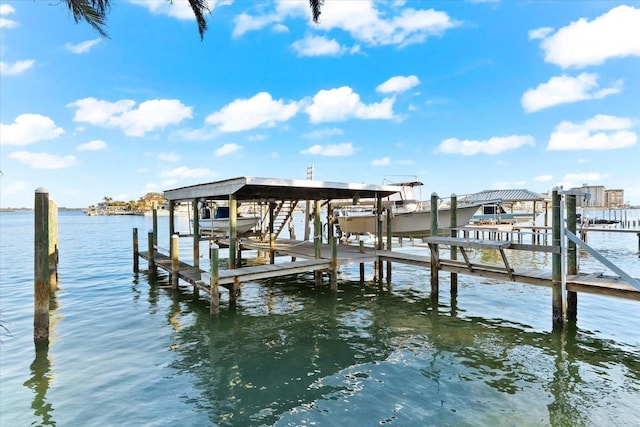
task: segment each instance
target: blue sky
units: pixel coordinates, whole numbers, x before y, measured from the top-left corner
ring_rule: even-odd
[[[640,205],[640,2],[603,1],[406,1],[326,0],[319,25],[312,23],[307,1],[210,1],[209,28],[201,42],[192,13],[183,1],[114,0],[108,19],[108,38],[102,38],[87,23],[76,24],[62,1],[0,1],[0,133],[1,207],[32,207],[35,188],[46,187],[59,206],[86,207],[107,197],[135,201],[147,192],[241,176],[305,179],[308,165],[314,165],[317,180],[375,184],[416,178],[424,182],[423,199],[434,191],[443,197],[499,188],[524,188],[545,193],[556,185],[577,186],[585,183],[625,189],[625,200]]]

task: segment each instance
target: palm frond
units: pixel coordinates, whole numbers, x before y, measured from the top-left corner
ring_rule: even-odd
[[[201,39],[204,39],[204,34],[207,29],[207,23],[206,19],[204,15],[211,12],[210,11],[207,0],[189,0],[189,3],[193,11],[197,21],[198,29]]]
[[[110,0],[65,0],[69,8],[76,23],[77,23],[83,20],[93,27],[103,37],[109,37],[105,29],[106,25],[106,17],[110,8]]]
[[[324,3],[324,0],[309,0],[310,2],[310,7],[312,11],[313,19],[314,22],[317,23],[319,22],[319,18],[321,14],[321,8]]]

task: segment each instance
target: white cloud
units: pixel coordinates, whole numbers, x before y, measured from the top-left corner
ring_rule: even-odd
[[[227,143],[222,146],[214,151],[214,155],[218,157],[225,156],[231,154],[235,152],[241,151],[243,147],[241,145],[233,143]]]
[[[303,39],[295,42],[291,45],[294,51],[301,57],[322,56],[338,56],[346,52],[348,50],[339,44],[335,39],[330,39],[320,36],[308,36]]]
[[[629,147],[637,143],[638,139],[637,134],[629,130],[634,124],[631,119],[618,117],[607,115],[597,115],[582,123],[576,124],[566,121],[561,122],[555,129],[551,135],[547,146],[547,150],[609,150]]]
[[[537,182],[548,182],[553,180],[553,175],[549,174],[545,174],[547,175],[540,175],[535,177],[534,180]]]
[[[61,127],[57,127],[55,123],[51,118],[37,114],[22,114],[16,118],[13,124],[0,124],[0,145],[16,145],[21,146],[26,145],[40,141],[54,139],[65,133]]]
[[[16,21],[6,18],[4,18],[5,15],[9,15],[15,13],[15,9],[11,5],[5,4],[0,4],[0,28],[5,28],[9,29],[16,28],[18,24]]]
[[[396,76],[389,79],[377,87],[375,91],[382,93],[400,93],[408,90],[420,84],[420,80],[414,75],[408,76]]]
[[[347,86],[344,86],[339,88],[327,90],[320,90],[313,98],[312,104],[305,108],[305,112],[309,115],[311,122],[315,123],[335,121],[333,122],[344,121],[351,118],[368,119],[390,119],[394,118],[393,111],[394,98],[385,98],[380,103],[365,104],[360,100],[360,96]]]
[[[79,151],[96,151],[103,150],[107,148],[107,145],[105,141],[101,140],[93,140],[81,145],[79,145],[76,149]]]
[[[321,139],[343,134],[343,130],[333,127],[335,128],[330,128],[320,129],[314,130],[306,134],[302,135],[303,137],[311,139]]]
[[[480,153],[493,155],[525,146],[535,146],[534,138],[529,135],[514,135],[506,137],[493,137],[488,140],[481,141],[477,140],[459,140],[456,138],[450,138],[445,140],[437,147],[436,152],[450,154],[475,155]]]
[[[40,153],[35,153],[24,151],[10,153],[8,157],[14,159],[34,169],[60,169],[70,167],[76,165],[76,157],[70,155],[62,157],[42,152]]]
[[[186,166],[182,166],[176,168],[162,171],[160,174],[161,177],[182,179],[187,178],[198,178],[210,176],[213,174],[208,168],[190,168]]]
[[[91,97],[78,100],[66,106],[77,108],[74,117],[74,121],[87,123],[98,126],[109,128],[121,128],[126,135],[143,137],[147,132],[163,129],[167,126],[180,123],[183,119],[192,118],[192,107],[185,106],[179,100],[171,99],[157,99],[141,102],[136,109],[134,100],[121,100],[114,102],[99,100]]]
[[[357,151],[355,147],[352,146],[352,143],[344,143],[340,144],[320,145],[314,145],[300,152],[302,154],[318,155],[334,157],[337,156],[349,156],[353,155]]]
[[[401,9],[401,5],[382,2],[375,3],[371,0],[349,1],[333,1],[324,3],[321,18],[321,26],[311,23],[307,0],[298,1],[282,0],[276,3],[276,11],[255,16],[244,13],[235,18],[234,38],[240,36],[247,32],[259,30],[273,24],[280,23],[289,18],[300,18],[305,19],[317,29],[327,31],[338,29],[349,33],[354,39],[371,46],[388,45],[406,46],[410,44],[423,42],[428,36],[440,36],[447,30],[460,25],[445,13],[431,9],[421,9],[417,10],[410,8]]]
[[[591,99],[599,99],[609,95],[619,93],[622,85],[622,81],[616,82],[614,86],[597,90],[599,86],[597,82],[599,75],[592,73],[582,73],[576,77],[570,77],[565,75],[553,77],[546,83],[540,84],[537,88],[527,90],[523,95],[521,99],[521,103],[525,111],[529,113],[534,112],[557,105]]]
[[[385,157],[378,159],[374,159],[371,163],[372,166],[384,166],[389,165],[391,161],[390,157]]]
[[[183,0],[170,2],[166,1],[133,0],[128,0],[132,3],[146,8],[153,14],[162,15],[166,15],[179,20],[195,20],[195,16],[188,2]],[[212,0],[208,0],[208,6],[210,11],[213,11],[216,6],[223,6],[232,3],[228,0],[224,1]]]
[[[232,132],[248,130],[263,126],[272,127],[278,122],[284,122],[290,119],[296,115],[300,107],[296,102],[285,103],[282,99],[278,100],[274,100],[268,92],[261,92],[248,99],[238,99],[228,104],[220,110],[209,115],[206,119],[206,124],[218,125],[219,130],[223,132]]]
[[[545,60],[550,63],[556,64],[564,68],[573,67],[580,68],[591,65],[598,65],[611,58],[631,56],[640,56],[640,10],[631,6],[621,5],[590,21],[582,18],[560,29],[553,34],[542,38],[541,46],[545,53]]]
[[[530,30],[529,33],[529,39],[532,40],[539,39],[543,39],[545,38],[554,31],[554,29],[550,27],[543,27],[538,29]]]
[[[577,182],[581,183],[602,181],[603,179],[607,178],[608,175],[597,172],[588,172],[584,173],[570,173],[565,175],[562,180],[566,182]]]
[[[65,44],[65,48],[69,51],[75,54],[82,54],[87,52],[94,46],[100,43],[103,40],[100,38],[95,38],[97,39],[88,40],[77,44],[73,44],[69,43]]]
[[[162,152],[157,155],[159,160],[166,162],[177,162],[180,160],[180,156],[174,152],[167,153],[163,152]]]
[[[35,64],[35,60],[19,60],[12,64],[4,62],[5,61],[0,61],[0,75],[16,75],[21,73],[29,69]]]
[[[23,181],[16,181],[11,183],[10,183],[4,187],[3,188],[3,194],[8,195],[12,195],[24,193],[27,189],[27,183]]]

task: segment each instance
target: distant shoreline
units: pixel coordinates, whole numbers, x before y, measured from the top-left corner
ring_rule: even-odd
[[[20,212],[33,211],[33,208],[26,208],[22,207],[24,208],[0,208],[0,212]],[[59,212],[60,211],[84,211],[87,209],[85,208],[74,208],[58,207]]]

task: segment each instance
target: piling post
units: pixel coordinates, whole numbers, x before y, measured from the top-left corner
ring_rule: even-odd
[[[569,194],[566,196],[567,216],[567,229],[574,234],[576,234],[576,194]],[[577,275],[578,271],[577,262],[577,250],[575,242],[569,239],[567,251],[567,275]],[[567,304],[567,320],[573,322],[577,321],[577,292],[567,290],[566,294]]]
[[[233,195],[229,195],[229,261],[228,263],[229,269],[235,269],[237,265],[237,251],[238,247],[237,236],[237,201],[236,196],[232,194]]]
[[[178,289],[179,275],[178,277],[179,267],[179,244],[178,246],[179,239],[179,235],[175,234],[171,236],[171,243],[170,247],[171,257],[171,267],[172,271],[171,273],[172,285],[174,289]]]
[[[314,251],[316,260],[321,258],[322,231],[322,227],[320,215],[321,205],[321,200],[315,200],[314,217]],[[315,271],[314,275],[315,277],[315,283],[316,287],[320,287],[322,283],[322,273],[319,271]]]
[[[210,314],[215,315],[219,314],[219,249],[218,245],[212,243],[209,248],[210,260]]]
[[[169,234],[170,240],[175,233],[175,219],[174,212],[175,202],[173,201],[169,201]],[[172,250],[171,246],[169,250]]]
[[[451,198],[451,212],[450,219],[451,237],[456,238],[457,236],[457,195],[452,193]],[[457,295],[458,281],[458,274],[451,272],[450,275],[450,291],[452,296]],[[455,261],[457,258],[457,247],[451,245],[450,252],[450,259]]]
[[[49,282],[49,194],[47,189],[41,187],[35,190],[34,213],[34,341],[36,345],[48,343],[49,335],[49,305],[51,288]]]
[[[438,244],[429,243],[431,255],[430,264],[431,286],[431,297],[432,301],[438,300],[439,288],[438,266],[439,250]],[[430,219],[430,228],[431,236],[437,236],[438,224],[438,196],[435,192],[431,194]]]
[[[200,248],[200,243],[199,236],[200,232],[199,227],[199,218],[198,203],[197,199],[192,200],[193,219],[193,256],[194,268],[199,268]]]
[[[138,273],[139,269],[139,251],[138,232],[138,228],[133,228],[133,269],[134,273]]]
[[[384,243],[383,239],[382,208],[382,198],[378,195],[376,195],[376,250],[382,250]],[[377,266],[373,269],[377,271],[377,280],[383,280],[383,264],[378,257],[378,261],[374,263]]]
[[[552,195],[552,245],[558,250],[552,254],[552,319],[553,329],[558,329],[563,327],[564,321],[564,297],[562,287],[562,255],[560,252],[562,235],[561,237],[561,197],[558,188],[554,188]]]
[[[158,242],[158,223],[157,208],[157,204],[154,200],[153,205],[152,217],[153,225],[153,237],[152,241],[154,246],[157,246]]]
[[[274,221],[274,210],[276,207],[276,203],[272,201],[273,202],[269,202],[269,223],[268,227],[269,237],[269,246],[270,260],[270,264],[275,264],[275,244]]]
[[[49,209],[48,213],[49,221],[48,227],[49,239],[49,250],[48,254],[49,258],[49,280],[50,290],[53,292],[57,290],[58,274],[58,210],[57,205],[54,200],[49,199]]]
[[[337,275],[338,265],[337,261],[338,247],[338,238],[334,236],[331,239],[331,265],[330,282],[330,286],[332,291],[337,291]]]
[[[387,235],[386,240],[386,247],[388,251],[392,251],[392,214],[389,208],[386,211],[386,224],[387,222],[386,231]],[[391,279],[392,265],[391,261],[386,261],[386,272],[387,276],[386,278],[388,283],[390,283]]]
[[[365,273],[365,266],[363,262],[359,263],[360,282],[362,282],[364,281]],[[364,253],[364,242],[363,240],[359,240],[359,251],[360,253]]]
[[[153,231],[152,231],[148,233],[148,269],[150,274],[155,273],[156,269],[154,258],[155,254],[154,235]]]

